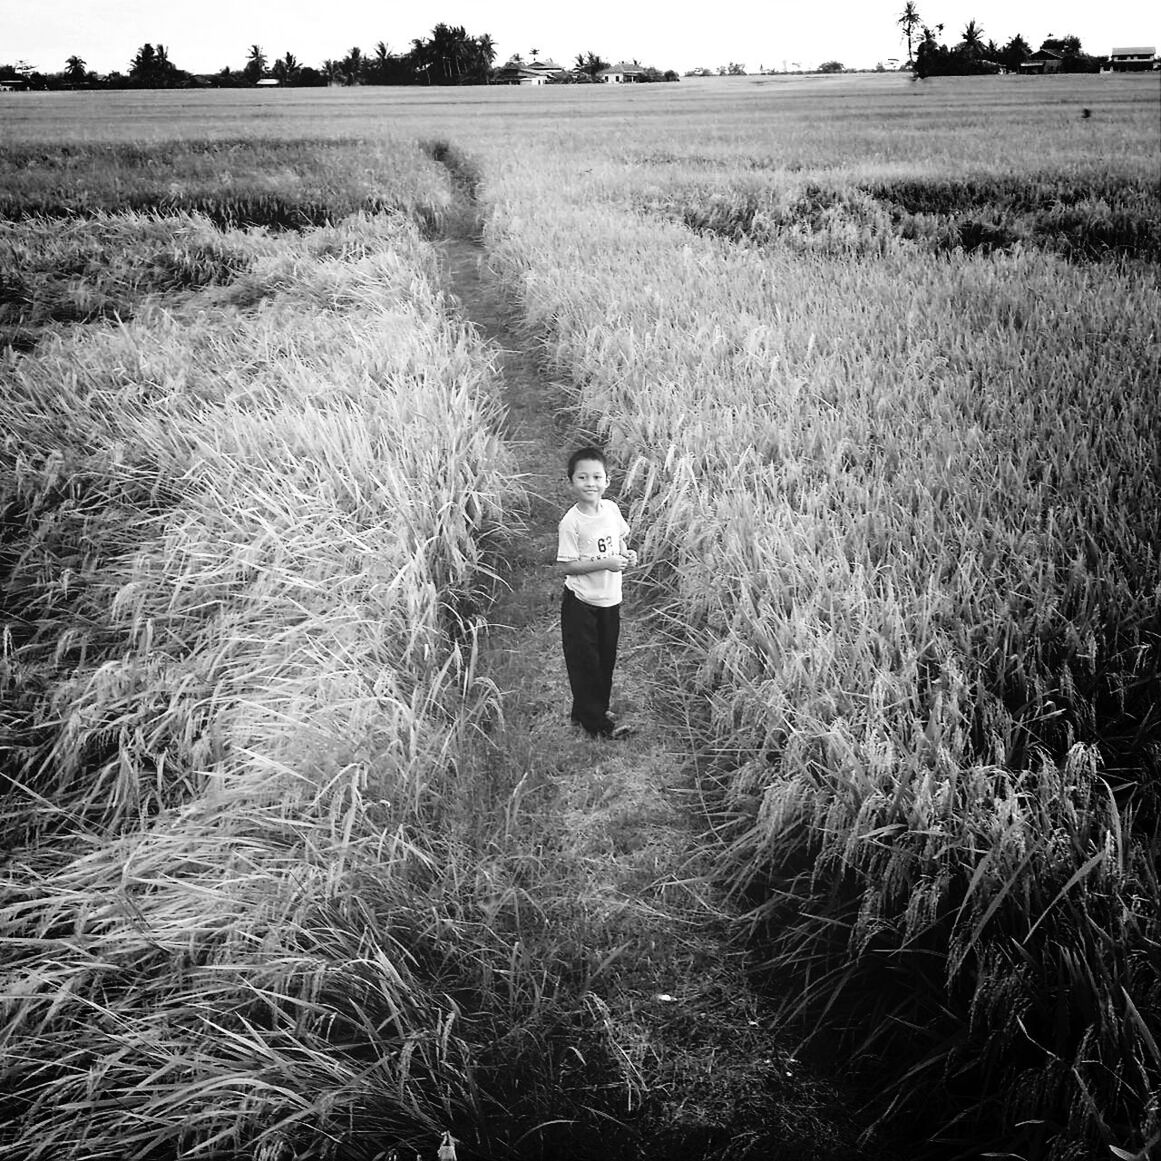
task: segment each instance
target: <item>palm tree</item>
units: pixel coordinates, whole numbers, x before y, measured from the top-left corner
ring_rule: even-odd
[[[1013,71],[1018,71],[1019,67],[1032,52],[1031,47],[1021,34],[1017,33],[1001,49],[998,59]]]
[[[139,48],[131,64],[129,75],[132,81],[139,87],[160,87],[171,81],[176,69],[169,60],[166,48],[161,44],[154,46],[147,42]]]
[[[271,70],[274,77],[284,84],[292,84],[301,71],[301,67],[294,54],[287,52],[284,58],[276,61]]]
[[[907,40],[908,50],[908,63],[913,63],[912,45],[915,29],[921,26],[922,19],[913,0],[907,0],[903,10],[896,22],[903,28]]]
[[[944,28],[943,24],[937,24],[934,30],[924,24],[922,28],[922,37],[917,50],[915,65],[915,78],[922,79],[936,71],[936,66],[940,66],[941,58],[947,57],[947,50],[937,41],[937,36],[942,34]]]
[[[461,27],[452,27],[440,22],[433,30],[431,41],[433,51],[439,66],[438,83],[448,83],[458,79],[460,72],[460,51],[466,31]]]
[[[261,46],[257,44],[253,44],[250,49],[246,63],[243,69],[243,74],[251,83],[255,83],[262,78],[267,69],[267,58]]]
[[[85,61],[77,55],[73,55],[67,58],[66,67],[66,75],[70,81],[84,81],[87,74],[87,66]]]
[[[973,18],[964,28],[962,36],[962,45],[967,52],[972,55],[977,55],[983,50],[983,30]]]
[[[341,63],[341,68],[345,83],[349,85],[355,85],[361,83],[364,61],[361,49],[357,46],[353,46],[348,52]]]
[[[598,54],[590,51],[586,54],[578,54],[576,61],[577,69],[586,73],[595,80],[598,73],[609,66]]]
[[[154,88],[171,86],[177,83],[184,74],[170,61],[166,47],[161,44],[154,45],[147,43],[139,48],[132,61],[129,74],[131,80],[136,87]]]

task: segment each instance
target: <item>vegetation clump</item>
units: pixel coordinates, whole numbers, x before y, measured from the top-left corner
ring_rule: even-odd
[[[84,323],[113,317],[127,322],[139,302],[151,295],[169,295],[227,281],[241,273],[261,250],[261,241],[224,235],[200,214],[114,214],[98,211],[91,217],[66,219],[39,217],[0,222],[0,261],[8,273],[0,289],[0,345],[28,349],[35,344],[40,328],[56,323]]]
[[[764,187],[693,188],[684,195],[675,190],[643,199],[646,209],[676,219],[695,231],[712,233],[734,241],[870,256],[881,255],[900,241],[915,244],[934,253],[1009,250],[1018,247],[1050,250],[1074,261],[1097,262],[1127,258],[1161,262],[1161,205],[1155,183],[1144,179],[1080,178],[1073,174],[1046,174],[1021,177],[917,180],[907,179],[853,186],[787,183],[774,179]]]

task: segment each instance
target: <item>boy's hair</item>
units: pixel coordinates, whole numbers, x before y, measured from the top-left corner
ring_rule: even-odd
[[[567,475],[570,480],[573,476],[578,463],[584,460],[598,461],[607,472],[608,468],[606,457],[603,451],[593,446],[587,446],[574,451],[568,460]]]

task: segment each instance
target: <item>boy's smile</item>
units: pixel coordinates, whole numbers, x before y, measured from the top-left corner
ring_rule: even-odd
[[[577,506],[587,514],[595,514],[599,509],[599,502],[609,483],[604,466],[597,460],[579,460],[570,479],[570,485],[577,501]]]

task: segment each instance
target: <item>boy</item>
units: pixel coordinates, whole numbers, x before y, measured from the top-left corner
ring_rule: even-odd
[[[627,726],[616,726],[608,710],[619,634],[623,571],[637,563],[637,554],[625,544],[630,531],[616,503],[602,498],[609,484],[605,455],[592,446],[575,451],[568,461],[568,483],[576,502],[559,522],[557,559],[564,575],[561,615],[562,645],[573,699],[570,718],[592,737],[615,738],[630,732]]]

